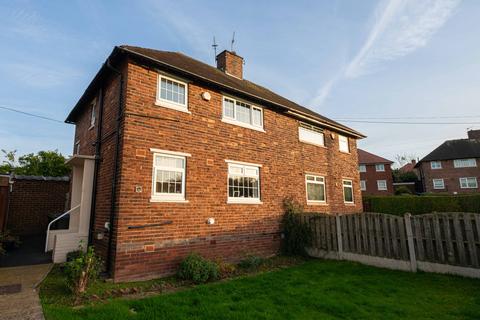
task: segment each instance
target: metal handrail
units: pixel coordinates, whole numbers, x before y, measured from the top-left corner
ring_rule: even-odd
[[[73,211],[79,208],[80,208],[80,204],[72,208],[59,216],[51,221],[48,225],[47,228],[46,240],[45,247],[45,252],[49,251],[48,250],[48,245],[50,228],[52,224],[65,216],[69,214]]]

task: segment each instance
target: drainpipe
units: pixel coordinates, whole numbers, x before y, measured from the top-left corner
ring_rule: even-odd
[[[123,97],[124,77],[122,72],[112,67],[109,60],[107,60],[106,65],[109,69],[116,73],[120,78],[120,84],[118,100],[118,112],[116,120],[116,139],[114,159],[114,164],[112,184],[111,195],[110,219],[109,224],[109,235],[107,257],[107,271],[111,277],[113,275],[112,260],[111,256],[114,252],[113,247],[113,233],[116,211],[115,213],[116,205],[115,206],[116,196],[117,178],[118,170],[118,161],[120,149],[120,126],[123,114],[122,105],[123,107]]]
[[[88,246],[92,245],[93,241],[93,237],[95,225],[96,204],[97,192],[97,186],[99,171],[101,151],[102,133],[103,120],[104,98],[104,89],[100,87],[99,100],[99,114],[97,126],[97,135],[95,143],[95,158],[93,186],[92,193],[91,212],[89,229],[88,240]]]

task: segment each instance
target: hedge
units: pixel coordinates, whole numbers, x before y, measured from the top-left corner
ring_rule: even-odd
[[[480,213],[480,194],[476,194],[474,195],[464,195],[420,196],[367,196],[363,197],[364,211],[369,212],[387,213],[397,215],[402,215],[407,212],[414,214],[421,214],[435,212],[469,212]]]

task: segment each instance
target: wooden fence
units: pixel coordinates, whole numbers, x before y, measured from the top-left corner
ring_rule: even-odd
[[[402,270],[450,273],[480,278],[480,214],[470,213],[436,213],[412,216],[408,213],[403,216],[374,213],[339,215],[311,214],[302,215],[302,220],[311,227],[313,237],[312,246],[307,250],[312,256],[359,261],[368,264]]]

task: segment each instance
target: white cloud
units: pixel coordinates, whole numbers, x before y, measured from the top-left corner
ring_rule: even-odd
[[[356,78],[375,71],[385,62],[394,60],[409,54],[426,45],[431,38],[446,22],[459,4],[461,0],[389,0],[380,2],[375,11],[372,27],[366,40],[359,51],[350,62],[341,68],[341,72],[326,82],[312,101],[319,105],[325,101],[335,84],[343,78],[349,79]]]

